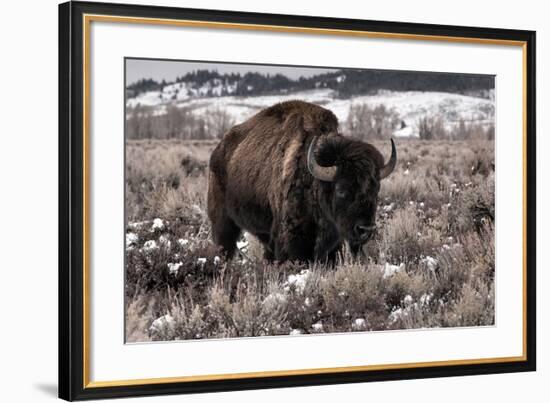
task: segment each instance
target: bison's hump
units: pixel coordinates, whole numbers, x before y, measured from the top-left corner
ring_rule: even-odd
[[[255,120],[268,119],[276,120],[278,124],[283,125],[289,121],[296,117],[300,118],[303,128],[307,132],[313,132],[316,134],[322,134],[332,132],[336,132],[338,127],[338,121],[333,112],[318,105],[300,100],[292,100],[276,104],[263,110],[255,116]]]

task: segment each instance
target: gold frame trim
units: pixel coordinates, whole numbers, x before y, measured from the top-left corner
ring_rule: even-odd
[[[264,378],[268,377],[306,375],[417,368],[498,363],[520,362],[527,360],[527,55],[527,42],[523,41],[434,35],[425,35],[334,29],[311,28],[273,25],[231,23],[204,21],[133,17],[90,14],[83,14],[83,176],[83,336],[83,388],[92,388],[159,384],[219,380]],[[512,46],[522,47],[523,71],[522,111],[523,129],[522,139],[523,171],[523,329],[523,351],[521,356],[407,363],[342,367],[318,368],[204,375],[183,376],[106,381],[90,381],[90,334],[89,249],[89,213],[90,155],[89,151],[90,59],[90,25],[92,21],[188,27],[291,33],[410,40],[422,40],[457,43],[467,43]]]

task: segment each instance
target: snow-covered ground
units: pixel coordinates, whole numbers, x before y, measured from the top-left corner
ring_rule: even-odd
[[[219,79],[215,79],[207,82],[202,86],[198,87],[190,85],[185,82],[180,82],[169,84],[163,87],[162,91],[148,91],[128,100],[127,105],[134,106],[138,104],[152,106],[162,104],[186,101],[194,97],[217,96],[222,96],[224,92],[228,94],[234,93],[237,85],[228,85],[224,83]]]
[[[257,96],[205,96],[208,92],[218,94],[221,87],[215,87],[204,89],[187,88],[184,82],[165,86],[162,91],[151,91],[127,100],[127,106],[133,107],[139,104],[154,107],[156,114],[163,114],[167,105],[174,105],[188,108],[198,115],[207,116],[212,110],[222,110],[229,114],[237,123],[244,121],[260,110],[279,102],[298,99],[318,104],[333,111],[341,123],[346,122],[351,105],[365,104],[371,107],[382,105],[394,110],[405,124],[403,128],[395,131],[395,137],[418,136],[416,128],[417,122],[425,116],[434,117],[441,116],[447,126],[455,125],[462,120],[469,123],[473,122],[488,125],[493,123],[495,110],[492,92],[490,99],[451,93],[410,91],[406,92],[380,91],[374,95],[357,96],[340,100],[332,89],[317,89],[284,94]]]

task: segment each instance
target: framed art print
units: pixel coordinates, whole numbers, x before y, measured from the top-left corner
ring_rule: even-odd
[[[71,2],[59,5],[59,213],[59,396],[65,400],[236,390],[525,371],[535,371],[535,32],[527,31],[97,3]]]

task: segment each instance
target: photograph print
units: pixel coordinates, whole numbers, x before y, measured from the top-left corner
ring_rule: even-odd
[[[495,76],[437,72],[357,69],[305,66],[262,65],[197,61],[125,58],[125,339],[126,343],[270,336],[298,336],[336,333],[489,326],[495,325],[495,254],[494,233],[495,201]]]

